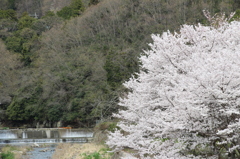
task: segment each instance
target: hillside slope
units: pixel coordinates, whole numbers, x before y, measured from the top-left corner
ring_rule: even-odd
[[[119,109],[118,102],[118,98],[124,96],[126,91],[121,84],[132,76],[136,76],[140,65],[138,59],[139,55],[144,53],[143,49],[148,49],[148,43],[151,42],[150,35],[160,33],[167,30],[177,31],[182,24],[186,23],[190,24],[199,23],[207,24],[202,12],[203,8],[209,10],[213,13],[221,11],[225,11],[227,14],[236,9],[238,3],[232,0],[213,1],[171,0],[104,0],[99,3],[86,8],[86,9],[81,15],[70,20],[64,20],[56,15],[53,15],[39,19],[34,20],[28,17],[21,18],[16,22],[9,22],[10,26],[18,25],[21,20],[28,19],[32,20],[31,24],[12,30],[0,29],[0,35],[7,45],[13,48],[17,46],[23,50],[21,51],[16,50],[14,54],[19,55],[19,59],[25,60],[25,65],[21,64],[6,72],[0,80],[5,80],[14,69],[21,76],[14,78],[13,82],[18,84],[11,88],[6,85],[11,85],[12,81],[5,81],[7,84],[0,86],[3,90],[5,103],[0,105],[0,109],[6,110],[8,118],[4,122],[10,122],[17,126],[26,123],[33,127],[39,124],[46,127],[56,127],[58,122],[63,125],[74,124],[78,126],[92,126],[97,120],[106,119]],[[67,1],[32,1],[28,0],[30,6],[36,4],[36,10],[39,10],[39,14],[46,10],[57,9],[67,4]],[[25,9],[17,12],[27,11],[30,8],[23,2]],[[16,43],[16,39],[20,41],[20,44]],[[7,21],[1,20],[5,25]],[[89,3],[84,1],[85,6]]]

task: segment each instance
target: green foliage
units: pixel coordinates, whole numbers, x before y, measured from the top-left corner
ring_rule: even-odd
[[[168,138],[162,138],[161,141],[164,142],[170,139]]]
[[[21,89],[23,90],[19,90],[18,95],[17,93],[9,106],[8,106],[7,110],[6,114],[7,113],[9,119],[17,121],[24,121],[31,120],[35,117],[37,117],[41,114],[37,112],[39,108],[35,107],[38,105],[38,97],[42,92],[41,84],[36,86],[26,86],[28,87]],[[49,111],[50,113],[52,112],[50,111]],[[55,115],[57,114],[52,114]]]
[[[10,9],[6,10],[0,10],[0,19],[4,19],[17,20],[16,12],[14,10]]]
[[[50,105],[49,105],[47,110],[45,110],[46,114],[48,120],[52,122],[56,122],[60,120],[63,115],[63,106],[58,104],[58,103]]]
[[[87,154],[83,154],[84,158],[85,159],[102,159],[102,158],[99,152],[93,152],[95,153]]]
[[[1,19],[0,22],[0,29],[1,31],[12,32],[17,30],[17,22],[13,20],[7,19]]]
[[[15,33],[17,34],[14,35],[21,37],[24,43],[25,42],[26,42],[32,39],[36,39],[37,37],[36,32],[33,30],[29,28],[23,28],[23,29]]]
[[[234,143],[229,142],[227,143],[219,143],[219,141],[217,141],[215,147],[217,150],[218,148],[219,156],[220,159],[231,158],[240,158],[240,153],[238,149],[237,148],[233,150],[230,153],[229,150],[233,147],[237,145]]]
[[[47,11],[43,17],[42,16],[43,19],[47,17],[51,17],[56,15],[55,14],[53,11]]]
[[[49,11],[40,19],[35,19],[24,13],[17,22],[15,11],[11,10],[0,10],[0,37],[4,40],[8,50],[15,52],[20,56],[21,60],[25,63],[24,67],[14,66],[21,75],[19,78],[11,78],[18,84],[9,93],[11,104],[7,103],[4,108],[8,107],[8,113],[10,120],[19,121],[27,120],[48,121],[52,122],[60,120],[67,122],[95,123],[95,120],[105,119],[120,108],[117,105],[119,97],[123,97],[126,91],[121,84],[139,71],[139,63],[138,58],[143,49],[148,49],[147,43],[151,43],[150,36],[153,33],[160,33],[165,30],[177,30],[180,25],[184,23],[199,23],[207,24],[202,13],[203,8],[209,9],[212,13],[221,10],[229,14],[237,5],[233,0],[213,1],[195,1],[189,0],[185,1],[133,0],[129,1],[109,0],[103,1],[94,7],[90,7],[80,18],[79,16],[85,10],[81,0],[72,0],[69,6],[63,7],[55,16],[54,12]],[[115,124],[107,124],[101,127],[113,131],[117,128]],[[11,9],[15,8],[15,0],[8,0],[8,4],[11,4]],[[96,5],[100,0],[90,0],[88,5]],[[239,18],[238,10],[234,18]],[[70,19],[74,20],[64,22],[63,19]],[[39,86],[42,90],[36,91]],[[17,61],[12,61],[9,63],[14,63]],[[8,7],[0,7],[4,9]],[[39,78],[41,82],[37,81]]]
[[[67,6],[63,8],[59,11],[57,13],[58,16],[63,18],[66,19],[71,19],[69,18],[78,16],[78,13],[71,7]]]
[[[17,53],[20,53],[21,55],[21,59],[25,64],[26,66],[30,64],[31,62],[32,55],[30,53],[31,49],[38,37],[35,31],[29,28],[23,28],[22,30],[16,31],[14,36],[11,36],[6,39],[6,43],[7,49],[8,49]]]
[[[18,20],[18,28],[19,30],[25,28],[31,28],[34,21],[36,21],[36,19],[32,17],[31,17],[26,13],[24,13],[22,17]]]
[[[52,12],[47,13],[44,17],[41,18],[43,19],[39,19],[33,22],[32,27],[31,27],[37,34],[39,36],[44,32],[50,30],[52,27],[61,25],[61,24],[63,21],[63,19],[57,16]]]
[[[11,152],[9,151],[5,153],[1,153],[1,158],[4,159],[14,159],[14,154]]]
[[[12,36],[10,38],[9,36],[6,40],[6,43],[7,49],[11,50],[15,52],[21,52],[22,48],[22,39],[20,37]]]
[[[8,0],[8,8],[11,9],[16,10],[15,0]]]
[[[112,122],[114,123],[109,124],[108,129],[108,131],[114,132],[115,131],[120,129],[121,128],[117,126],[117,122]]]
[[[82,1],[80,0],[72,0],[71,4],[69,5],[71,6],[66,6],[64,7],[59,11],[57,13],[58,16],[63,18],[66,19],[70,19],[72,17],[78,17],[76,16],[80,15],[81,12],[84,11],[84,7]]]
[[[122,52],[118,53],[116,49],[116,52],[112,51],[110,51],[106,57],[106,62],[104,68],[106,69],[107,73],[107,79],[110,85],[114,88],[119,87],[119,85],[125,81],[127,79],[129,79],[134,72],[138,72],[138,67],[139,65],[136,53],[135,55],[133,50],[126,50],[126,52]]]
[[[80,12],[84,11],[84,7],[82,1],[83,0],[72,0],[70,6],[72,9],[73,7],[73,11],[74,10],[79,13],[77,14],[80,14]]]
[[[114,153],[107,152],[111,150],[104,148],[102,149],[97,152],[89,153],[84,153],[80,155],[83,156],[83,159],[110,159],[113,154]]]
[[[234,15],[231,20],[233,21],[234,20],[240,20],[240,9],[236,10]]]

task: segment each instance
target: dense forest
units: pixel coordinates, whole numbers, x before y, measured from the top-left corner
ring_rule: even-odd
[[[109,118],[112,113],[121,109],[118,105],[119,98],[125,96],[128,90],[121,84],[132,76],[136,77],[141,65],[138,58],[148,47],[148,43],[151,43],[151,34],[161,34],[164,30],[177,31],[182,24],[192,24],[201,23],[208,26],[202,10],[208,10],[213,14],[221,12],[229,13],[236,11],[235,19],[239,17],[240,0],[125,0],[57,0],[17,0],[0,0],[0,105],[0,119],[3,125],[20,126],[24,124],[34,127],[39,124],[45,127],[56,127],[60,121],[60,125],[93,126],[96,121]]]

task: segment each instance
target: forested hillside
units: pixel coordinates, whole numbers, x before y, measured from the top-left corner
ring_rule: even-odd
[[[194,24],[198,23],[207,24],[202,12],[204,8],[212,13],[225,12],[228,14],[239,9],[240,1],[236,0],[135,0],[97,0],[83,1],[79,0],[65,1],[43,0],[45,1],[31,0],[22,0],[18,1],[10,0],[0,0],[1,5],[0,16],[0,65],[0,109],[5,115],[3,122],[17,126],[24,123],[34,126],[38,123],[50,127],[56,126],[57,122],[61,121],[63,125],[76,124],[79,126],[90,126],[94,124],[96,120],[107,118],[119,109],[118,102],[119,97],[124,96],[127,90],[122,86],[122,82],[128,80],[131,76],[135,76],[139,69],[140,64],[138,58],[143,49],[148,49],[148,45],[151,41],[149,36],[153,33],[161,33],[168,30],[178,30],[183,23]],[[39,16],[37,19],[31,16],[35,13]],[[31,6],[34,6],[33,11]]]

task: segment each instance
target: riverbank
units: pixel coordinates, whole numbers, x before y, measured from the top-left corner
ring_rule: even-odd
[[[30,146],[18,146],[6,145],[2,147],[1,146],[0,157],[0,158],[15,159],[23,159],[23,156],[27,154],[27,152],[31,151],[32,149],[32,147]]]
[[[86,143],[81,145],[79,144],[73,143],[75,144],[65,143],[60,143],[55,150],[54,155],[53,153],[52,159],[70,159],[68,158],[77,159],[82,159],[91,158],[95,156],[95,158],[103,158],[110,159],[112,155],[112,154],[106,146],[102,144],[90,143]]]
[[[50,147],[52,148],[46,147],[50,145],[48,144],[39,144],[39,147],[33,147],[35,143],[31,143],[31,145],[23,146],[19,145],[15,146],[11,145],[6,145],[2,148],[2,152],[6,154],[9,153],[9,155],[14,154],[14,158],[15,159],[36,159],[37,154],[38,155],[47,156],[46,158],[58,159],[70,159],[68,158],[77,159],[99,158],[103,158],[108,159],[112,158],[113,154],[109,148],[104,144],[107,138],[108,131],[112,131],[116,128],[116,123],[110,122],[107,122],[99,124],[94,128],[94,135],[92,141],[89,143],[54,143],[55,147]]]
[[[57,147],[52,157],[52,159],[91,159],[119,159],[123,157],[127,158],[136,159],[138,158],[133,155],[134,154],[135,154],[134,150],[126,150],[115,153],[113,153],[111,149],[110,150],[106,144],[105,146],[105,143],[107,139],[107,135],[109,131],[113,131],[117,129],[116,122],[103,122],[95,126],[94,131],[93,141],[89,143],[81,144],[83,145],[68,143],[70,144],[62,144],[60,143]]]
[[[36,147],[32,149],[33,150],[27,152],[26,155],[22,156],[22,158],[27,159],[50,159],[55,151],[55,149],[57,145],[55,144],[50,144],[44,147]]]
[[[0,145],[2,146],[0,150],[0,159],[47,159],[51,158],[51,157],[54,152],[57,145],[58,144],[37,144],[37,146],[33,144],[20,144],[16,145]]]
[[[82,159],[97,158],[101,159],[102,158],[108,159],[112,158],[113,154],[113,153],[109,152],[112,151],[104,144],[107,138],[108,131],[115,129],[117,123],[113,122],[103,122],[105,123],[100,123],[95,126],[94,131],[93,141],[89,143],[82,144],[70,143],[62,144],[60,143],[57,147],[52,157],[52,159],[70,159],[68,158],[77,159]]]

